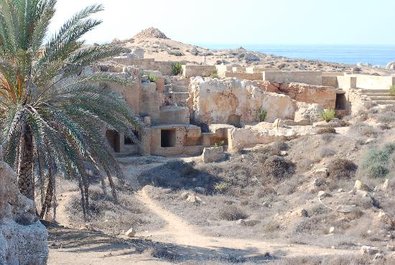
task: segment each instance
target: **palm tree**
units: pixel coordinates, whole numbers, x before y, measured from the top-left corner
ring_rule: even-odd
[[[15,168],[18,176],[18,183],[21,193],[34,200],[36,186],[40,188],[42,206],[41,217],[45,214],[54,198],[56,176],[60,175],[77,180],[80,188],[82,208],[85,216],[89,204],[88,195],[89,182],[85,172],[84,163],[88,161],[105,172],[115,200],[116,194],[112,176],[121,177],[122,173],[109,148],[103,132],[103,128],[112,128],[133,138],[132,128],[139,124],[123,98],[100,85],[107,82],[117,82],[128,83],[127,79],[104,73],[93,73],[87,74],[84,68],[107,57],[119,54],[124,49],[107,45],[86,46],[80,38],[102,22],[89,16],[104,9],[100,4],[85,8],[66,21],[57,33],[52,36],[47,34],[49,24],[55,12],[56,0],[0,0],[0,124],[2,129],[1,136],[5,161]]]

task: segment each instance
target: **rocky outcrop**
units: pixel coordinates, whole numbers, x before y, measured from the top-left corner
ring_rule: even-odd
[[[315,103],[326,109],[335,109],[336,103],[336,89],[332,87],[324,86],[312,85],[300,83],[281,83],[279,90],[283,93],[289,96],[293,99],[299,102],[311,103]]]
[[[263,122],[253,126],[246,126],[243,128],[234,128],[229,130],[228,135],[228,151],[232,152],[236,152],[241,150],[245,148],[250,148],[255,146],[259,144],[266,144],[281,140],[288,139],[288,140],[296,138],[300,136],[305,135],[311,133],[311,126],[300,126],[286,127],[280,126],[276,127],[271,123]]]
[[[15,182],[16,176],[12,169],[5,162],[0,162],[0,265],[39,265],[46,264],[48,255],[47,238],[47,233],[46,229],[38,220],[35,213],[35,208],[33,202],[20,193]]]
[[[134,36],[133,38],[140,39],[152,38],[163,39],[169,39],[165,34],[158,29],[153,27],[151,27],[144,30],[143,30]]]
[[[296,110],[296,102],[286,95],[267,92],[263,89],[254,85],[251,81],[232,79],[219,80],[215,79],[197,77],[192,79],[189,88],[189,94],[188,105],[192,113],[193,119],[202,123],[211,124],[219,123],[226,124],[235,119],[235,117],[239,117],[241,123],[250,123],[259,122],[259,112],[263,110],[267,111],[266,121],[273,122],[276,118],[285,119],[294,119],[294,114]]]

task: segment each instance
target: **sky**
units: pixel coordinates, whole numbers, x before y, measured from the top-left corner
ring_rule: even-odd
[[[354,44],[367,45],[372,44],[395,45],[394,13],[395,7],[395,0],[77,0],[58,0],[57,12],[51,26],[52,32],[73,14],[87,5],[96,4],[103,4],[106,10],[95,16],[103,20],[103,23],[86,37],[87,42],[109,42],[114,39],[127,39],[132,37],[141,30],[152,26],[158,28],[172,39],[193,44],[233,44],[240,45],[263,44],[282,44],[286,45],[303,44]]]

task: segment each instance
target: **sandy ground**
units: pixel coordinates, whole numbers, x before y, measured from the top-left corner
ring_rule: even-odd
[[[275,242],[204,236],[197,227],[189,224],[180,217],[170,212],[162,205],[150,197],[147,187],[137,192],[137,197],[143,205],[166,222],[165,226],[158,231],[138,233],[134,239],[129,239],[125,237],[112,237],[96,231],[81,230],[59,227],[50,229],[50,253],[48,265],[70,265],[109,264],[113,265],[130,264],[172,264],[174,260],[189,262],[188,264],[194,264],[226,259],[232,257],[255,263],[261,263],[273,257],[294,257],[310,255],[314,256],[358,254],[351,250],[330,249],[296,244],[291,245]],[[153,257],[157,255],[160,259]]]

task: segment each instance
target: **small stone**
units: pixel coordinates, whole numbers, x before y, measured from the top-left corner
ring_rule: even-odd
[[[191,192],[185,192],[187,191],[183,192],[180,196],[181,199],[185,200],[189,197],[190,193]]]
[[[324,191],[319,191],[318,194],[319,199],[326,198],[327,197],[331,197],[331,194],[328,193]]]
[[[391,244],[387,244],[387,250],[391,251],[395,251],[395,245]]]
[[[186,200],[186,201],[192,203],[199,204],[203,201],[200,199],[201,198],[193,194],[189,194],[189,195]]]
[[[370,246],[366,246],[366,245],[361,247],[361,254],[374,255],[378,253],[379,253],[379,249],[375,247]]]
[[[309,216],[307,210],[305,209],[300,209],[297,211],[297,215],[301,217],[308,217]]]
[[[384,255],[381,253],[377,253],[376,255],[375,253],[374,260],[380,260],[384,258]]]
[[[134,228],[130,228],[125,234],[127,237],[131,238],[135,236],[136,232]]]
[[[384,191],[388,190],[389,184],[389,179],[386,179],[382,185],[381,188],[382,191]]]
[[[334,227],[330,227],[329,232],[329,234],[333,234],[335,230],[335,228]]]
[[[356,180],[355,184],[354,185],[354,189],[358,191],[370,191],[371,189],[365,184],[361,181],[360,180]]]
[[[280,156],[287,156],[288,154],[288,152],[286,151],[280,151]]]

